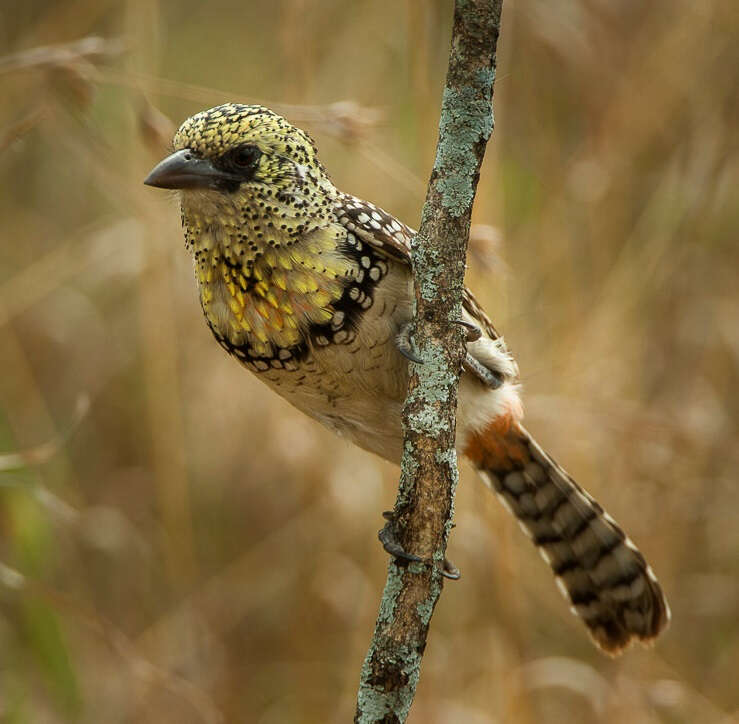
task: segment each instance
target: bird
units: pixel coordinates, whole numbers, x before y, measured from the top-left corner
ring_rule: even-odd
[[[412,342],[413,271],[410,244],[416,232],[378,206],[337,189],[321,163],[312,137],[264,106],[227,103],[198,113],[185,120],[175,134],[171,154],[153,168],[144,184],[178,192],[186,249],[191,254],[203,315],[217,342],[244,367],[303,413],[364,449],[396,464],[402,457],[401,412],[412,362],[423,362]],[[634,641],[650,645],[670,621],[670,610],[660,585],[646,559],[612,517],[535,440],[523,425],[518,367],[505,342],[471,292],[465,288],[461,321],[468,332],[458,395],[456,446],[519,524],[554,572],[556,583],[597,646],[607,654],[618,655]],[[386,549],[400,557],[414,558],[386,540]],[[453,564],[446,564],[448,577],[456,577]]]

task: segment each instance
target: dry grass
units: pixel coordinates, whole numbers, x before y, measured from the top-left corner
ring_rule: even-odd
[[[0,77],[0,219],[0,720],[11,722],[346,722],[351,717],[361,661],[370,635],[386,566],[375,534],[393,498],[397,471],[314,427],[221,353],[201,319],[174,203],[140,183],[163,151],[174,121],[228,98],[270,103],[313,132],[338,186],[377,202],[410,223],[417,221],[432,157],[449,32],[449,2],[202,3],[43,1],[2,14]],[[481,182],[469,279],[518,353],[526,388],[529,428],[605,503],[649,555],[673,604],[674,625],[656,648],[609,661],[594,651],[516,526],[466,470],[450,554],[464,573],[439,602],[412,721],[419,723],[668,722],[723,724],[737,720],[739,653],[739,394],[739,133],[739,11],[731,0],[610,3],[600,0],[516,0],[505,7],[496,96],[496,128]],[[117,40],[78,44],[88,35]]]

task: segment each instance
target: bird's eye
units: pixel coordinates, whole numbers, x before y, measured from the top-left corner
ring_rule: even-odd
[[[250,145],[243,145],[236,148],[229,153],[229,159],[232,165],[239,169],[245,169],[254,165],[260,154],[259,150],[256,146]]]

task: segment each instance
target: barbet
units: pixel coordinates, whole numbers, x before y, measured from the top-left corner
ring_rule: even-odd
[[[201,112],[185,121],[174,137],[174,152],[154,168],[145,183],[179,191],[186,247],[192,255],[202,308],[207,323],[221,347],[297,408],[363,448],[397,464],[402,450],[401,409],[407,388],[409,359],[416,358],[408,331],[412,315],[412,272],[409,243],[415,232],[377,206],[337,190],[319,161],[311,138],[277,114],[261,106],[228,104]],[[669,609],[658,582],[645,559],[613,519],[536,443],[522,425],[517,367],[493,325],[468,290],[464,293],[463,322],[470,330],[458,401],[457,446],[520,524],[554,572],[558,585],[597,643],[606,653],[618,653],[633,640],[651,641],[669,622]]]

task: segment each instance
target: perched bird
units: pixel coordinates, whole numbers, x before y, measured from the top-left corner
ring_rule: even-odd
[[[379,207],[337,190],[319,161],[312,138],[269,109],[256,105],[225,104],[197,114],[184,122],[174,137],[174,152],[152,170],[145,184],[179,191],[186,248],[191,253],[205,320],[222,347],[298,409],[367,450],[398,464],[402,448],[401,409],[407,389],[409,359],[417,358],[410,339],[412,276],[409,243],[415,232]],[[504,342],[470,292],[465,291],[462,321],[470,330],[458,398],[457,446],[520,524],[554,572],[558,584],[596,643],[607,653],[617,654],[633,640],[652,641],[668,623],[670,612],[659,583],[640,552],[613,519],[535,441],[522,425],[517,367]]]

